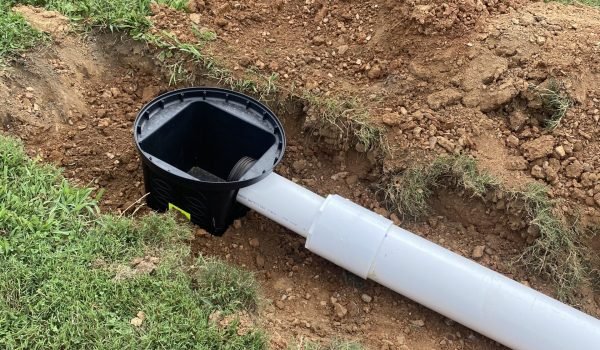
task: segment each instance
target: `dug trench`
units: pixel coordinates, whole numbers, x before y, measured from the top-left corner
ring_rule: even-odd
[[[56,44],[28,54],[2,73],[0,80],[0,94],[7,103],[0,108],[3,131],[24,140],[30,155],[63,168],[65,176],[75,183],[92,187],[100,197],[101,210],[142,216],[147,210],[140,199],[145,195],[140,163],[132,139],[132,122],[143,105],[158,94],[172,89],[149,49],[142,44],[114,35],[92,35],[84,39],[68,34],[66,26],[54,26],[53,38]],[[372,349],[505,349],[500,345],[375,283],[362,280],[305,250],[302,238],[253,212],[235,223],[222,238],[215,238],[199,228],[191,244],[195,253],[219,258],[253,271],[260,282],[265,300],[256,319],[267,331],[273,348],[284,349],[302,339],[326,341],[332,338],[353,339]],[[322,195],[337,193],[394,220],[406,228],[434,242],[537,289],[552,294],[552,285],[517,268],[512,264],[528,243],[518,235],[506,236],[501,232],[513,232],[502,222],[507,221],[500,211],[490,210],[489,204],[452,190],[439,191],[431,199],[433,211],[429,217],[415,222],[403,222],[383,208],[378,191],[382,166],[377,157],[321,142],[305,124],[305,107],[300,100],[282,98],[270,104],[284,124],[289,139],[285,160],[277,169],[278,173]],[[592,315],[600,314],[593,292],[584,290],[581,299],[589,301],[579,306]],[[196,85],[219,85],[212,81],[195,81]]]

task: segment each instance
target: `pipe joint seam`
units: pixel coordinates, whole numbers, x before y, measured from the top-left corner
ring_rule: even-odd
[[[306,248],[357,275],[365,279],[367,278],[380,247],[388,231],[393,225],[391,221],[344,198],[336,195],[332,195],[327,197],[309,231]]]

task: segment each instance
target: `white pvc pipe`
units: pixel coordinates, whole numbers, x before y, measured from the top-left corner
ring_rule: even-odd
[[[324,198],[274,173],[272,173],[258,183],[240,190],[237,197],[238,202],[254,210],[294,232],[304,237],[307,237],[309,229],[321,206],[324,201]]]
[[[472,329],[511,348],[521,350],[600,350],[600,321],[560,302],[394,225],[390,220],[336,195],[329,196],[325,199],[273,173],[259,183],[240,190],[237,198],[239,202],[247,206],[307,238],[306,248],[361,277],[371,279]]]

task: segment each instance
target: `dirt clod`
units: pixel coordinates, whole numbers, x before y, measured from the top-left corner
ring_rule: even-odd
[[[483,246],[476,246],[473,250],[472,255],[471,253],[472,258],[477,259],[479,259],[483,257],[485,250],[486,246],[482,245]]]
[[[249,245],[252,247],[256,248],[260,246],[260,242],[259,242],[258,238],[253,238],[249,240]]]
[[[240,219],[236,219],[235,221],[234,219],[233,225],[232,225],[234,229],[238,230],[242,228],[242,221]]]
[[[566,176],[570,178],[579,178],[583,171],[583,165],[580,161],[576,160],[575,160],[566,167],[565,170]]]
[[[344,318],[348,313],[348,309],[341,304],[337,302],[334,302],[333,305],[334,313],[337,318],[340,319]]]
[[[458,103],[462,98],[462,93],[455,89],[446,89],[432,94],[427,97],[427,102],[432,109],[435,110]]]
[[[524,152],[525,156],[530,160],[534,160],[542,158],[552,154],[554,147],[555,140],[553,136],[549,135],[545,135],[531,141],[524,143],[521,147]]]
[[[415,326],[416,327],[424,327],[425,325],[425,321],[421,319],[416,319],[418,320],[412,320],[410,321],[411,325]]]

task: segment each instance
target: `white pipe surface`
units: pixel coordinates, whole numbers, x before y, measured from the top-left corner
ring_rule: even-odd
[[[329,196],[325,199],[273,173],[257,184],[240,190],[237,199],[241,203],[307,238],[306,248],[361,277],[371,279],[472,329],[511,348],[521,350],[600,350],[600,321],[588,315],[407,231],[393,225],[390,220],[336,195]]]
[[[272,220],[304,237],[307,237],[309,229],[321,206],[325,199],[322,197],[274,173],[273,173],[254,185],[239,190],[237,198],[238,202],[256,211]]]

